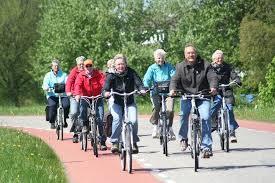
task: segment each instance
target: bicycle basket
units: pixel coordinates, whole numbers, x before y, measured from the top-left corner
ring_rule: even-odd
[[[169,89],[170,81],[169,80],[167,81],[156,82],[156,86],[158,93],[169,93]]]
[[[54,85],[54,89],[55,93],[64,93],[65,91],[65,84],[63,83],[55,83]]]

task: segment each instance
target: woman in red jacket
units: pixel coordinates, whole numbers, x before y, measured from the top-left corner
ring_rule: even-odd
[[[102,89],[105,81],[105,77],[104,73],[98,70],[93,68],[93,61],[90,59],[88,59],[84,61],[84,71],[78,74],[75,84],[75,97],[77,101],[80,101],[80,117],[79,115],[80,124],[84,126],[83,127],[82,131],[88,131],[87,125],[87,109],[88,105],[86,101],[84,100],[80,100],[80,96],[95,96],[101,94]],[[101,150],[107,150],[106,143],[105,145],[106,137],[103,132],[103,122],[104,110],[103,99],[99,99],[97,102],[96,107],[96,115],[99,120],[98,122],[99,136],[100,141],[101,145]]]
[[[77,65],[71,70],[69,75],[67,79],[66,86],[66,93],[69,98],[70,96],[70,115],[72,123],[72,126],[70,132],[74,132],[73,139],[73,143],[77,143],[78,141],[77,128],[78,126],[77,121],[79,114],[79,101],[78,103],[75,99],[75,96],[74,87],[77,75],[84,70],[84,64],[85,58],[84,56],[80,56],[76,58],[76,63]]]

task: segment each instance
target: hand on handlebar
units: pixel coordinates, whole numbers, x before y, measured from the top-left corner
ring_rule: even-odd
[[[78,95],[77,95],[76,94],[75,99],[78,103],[80,101],[80,97],[82,96]]]
[[[175,90],[170,90],[169,94],[167,95],[171,96],[174,96],[176,94]]]
[[[213,95],[216,95],[217,93],[217,92],[216,88],[210,88],[210,92],[209,93]]]
[[[107,92],[107,90],[104,94],[105,99],[106,98],[109,98],[111,96],[111,92]]]

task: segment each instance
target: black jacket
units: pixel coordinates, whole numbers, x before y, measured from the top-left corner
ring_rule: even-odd
[[[127,67],[127,71],[126,72],[122,74],[114,73],[110,73],[106,76],[106,80],[103,89],[103,93],[107,91],[110,92],[111,90],[111,88],[114,92],[125,93],[123,92],[129,93],[135,90],[135,89],[140,90],[144,89],[144,87],[141,79],[135,71],[129,67]],[[115,103],[122,106],[124,105],[123,97],[116,95],[114,95],[114,103]],[[127,105],[130,105],[134,103],[135,102],[133,94],[132,96],[129,96],[127,100]]]
[[[217,81],[217,76],[213,70],[211,68],[209,63],[198,57],[196,62],[194,65],[190,65],[188,62],[184,61],[176,65],[176,72],[174,76],[172,78],[170,84],[170,90],[182,90],[185,92],[194,94],[200,91],[205,90],[212,88],[217,88],[218,80]]]
[[[219,84],[228,84],[230,81],[231,79],[232,81],[235,80],[240,86],[241,84],[241,80],[240,78],[231,66],[225,62],[223,62],[223,63],[219,65],[211,64],[211,66],[213,70],[217,75],[218,76],[218,80]],[[229,104],[234,104],[235,102],[234,94],[233,93],[233,89],[230,87],[229,87],[225,89],[225,93],[222,93],[221,89],[220,91],[219,89],[219,93],[221,96],[225,96],[225,102]]]

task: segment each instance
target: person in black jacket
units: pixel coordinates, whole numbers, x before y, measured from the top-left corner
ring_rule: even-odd
[[[234,100],[233,89],[231,88],[227,88],[224,94],[220,90],[219,93],[214,98],[213,104],[211,108],[210,113],[212,120],[215,119],[215,116],[222,103],[222,95],[226,95],[226,105],[229,112],[230,130],[230,139],[231,143],[236,143],[237,141],[236,134],[235,136],[235,131],[239,126],[235,119],[233,111]],[[223,53],[221,50],[217,50],[213,53],[212,58],[213,62],[211,64],[212,67],[218,76],[219,85],[220,84],[227,84],[231,81],[230,80],[234,81],[239,85],[241,85],[241,81],[240,78],[234,70],[228,63],[224,62],[224,58]],[[214,129],[216,125],[214,122]]]
[[[191,45],[187,45],[184,50],[184,60],[176,65],[176,73],[172,78],[170,82],[170,95],[174,95],[175,90],[183,90],[183,92],[190,94],[195,94],[201,91],[206,90],[210,90],[210,93],[215,94],[217,86],[217,77],[213,70],[210,69],[210,64],[202,59],[197,55],[195,47]],[[202,122],[202,138],[201,149],[203,158],[208,158],[213,155],[212,152],[212,139],[211,132],[210,107],[210,100],[204,99],[195,101],[198,108]],[[181,150],[185,151],[188,146],[188,140],[187,136],[188,132],[188,121],[191,108],[191,99],[181,99],[180,104],[180,120],[181,124],[180,126],[179,135]]]
[[[114,57],[115,67],[115,72],[108,74],[104,85],[103,90],[104,97],[109,98],[112,90],[115,92],[124,93],[124,92],[129,93],[137,89],[142,93],[146,93],[145,89],[143,85],[142,81],[136,72],[131,68],[127,66],[127,59],[123,54],[119,54]],[[118,152],[119,139],[121,134],[123,117],[124,104],[124,100],[122,96],[114,95],[113,97],[114,101],[110,107],[111,113],[113,117],[112,129],[112,133],[110,139],[112,145],[111,149],[112,153]],[[129,119],[133,124],[133,153],[138,153],[138,148],[137,143],[139,140],[138,134],[137,113],[137,108],[133,94],[127,98],[127,102]]]

